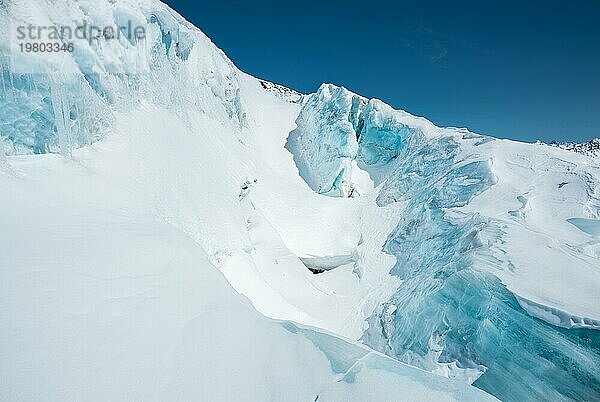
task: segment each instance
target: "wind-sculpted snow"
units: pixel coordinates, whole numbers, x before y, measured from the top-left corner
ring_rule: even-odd
[[[490,271],[495,271],[491,247],[504,241],[502,226],[495,219],[459,210],[496,183],[491,158],[463,151],[486,143],[486,138],[457,130],[441,130],[383,106],[377,101],[365,101],[341,88],[323,86],[305,105],[298,120],[298,128],[290,134],[288,145],[303,177],[321,179],[324,187],[335,185],[338,175],[350,176],[347,168],[355,158],[359,167],[367,171],[377,184],[383,183],[376,201],[381,207],[395,202],[402,205],[396,228],[389,236],[383,250],[397,258],[391,273],[403,280],[396,292],[368,318],[369,327],[361,339],[375,349],[408,363],[442,375],[467,381],[503,399],[510,400],[569,398],[589,400],[600,394],[600,333],[592,330],[567,330],[556,327],[531,316],[534,309],[524,310],[521,303]],[[596,228],[596,222],[581,224],[587,220],[570,220],[578,228]],[[338,153],[328,164],[322,163],[333,149],[351,150]],[[514,268],[508,259],[509,270]]]

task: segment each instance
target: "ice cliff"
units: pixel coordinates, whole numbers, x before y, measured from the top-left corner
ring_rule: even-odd
[[[289,134],[287,147],[293,154],[300,174],[315,191],[345,196],[344,185],[354,189],[353,168],[367,172],[378,187],[377,205],[401,204],[397,226],[388,236],[383,249],[397,259],[390,273],[402,281],[396,292],[368,318],[369,326],[362,338],[365,343],[402,361],[454,378],[462,378],[503,399],[553,398],[592,399],[600,392],[598,385],[600,361],[597,317],[577,318],[542,307],[538,310],[536,306],[512,293],[495,274],[499,271],[517,272],[526,268],[511,261],[512,250],[505,248],[506,220],[521,220],[519,231],[531,230],[524,221],[528,198],[538,196],[533,190],[520,199],[521,208],[491,215],[479,210],[464,210],[476,196],[492,189],[502,178],[493,164],[505,155],[484,149],[500,141],[457,129],[441,129],[401,111],[396,111],[376,100],[366,100],[340,87],[325,84],[306,103],[297,120],[297,128]],[[582,201],[596,203],[597,176],[568,169],[572,180],[586,182],[589,193]],[[546,225],[575,223],[570,220],[559,222],[541,205],[536,213],[545,214]],[[594,251],[587,262],[595,277],[600,264]],[[550,261],[537,259],[523,262],[543,270]],[[523,144],[520,159],[527,160],[535,146]],[[562,186],[558,183],[538,190],[561,193]],[[595,207],[579,213],[597,216],[599,211]],[[573,255],[585,258],[586,252],[574,250]],[[507,196],[498,188],[496,196]],[[598,221],[589,220],[591,226],[598,226]],[[518,185],[530,186],[530,179]],[[559,327],[593,329],[564,329]]]

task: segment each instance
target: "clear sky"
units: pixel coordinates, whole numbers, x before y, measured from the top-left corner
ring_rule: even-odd
[[[542,140],[581,141],[600,136],[600,0],[497,1],[495,5],[484,1],[336,1],[200,0],[166,0],[168,4],[200,28],[244,71],[307,93],[314,92],[323,81],[338,84],[364,96],[379,98],[395,107],[426,117],[438,125],[465,127],[479,133],[526,141]]]

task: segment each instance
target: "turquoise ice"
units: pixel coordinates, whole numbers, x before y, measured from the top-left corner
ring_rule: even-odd
[[[565,399],[593,400],[600,395],[600,332],[589,329],[567,329],[554,326],[530,315],[522,308],[517,298],[495,277],[482,268],[488,255],[487,250],[491,242],[502,241],[502,229],[490,219],[456,210],[496,183],[487,160],[475,157],[467,158],[460,154],[460,140],[482,143],[488,139],[454,130],[433,131],[417,119],[410,119],[375,100],[365,100],[342,88],[325,85],[308,100],[297,121],[298,128],[289,135],[287,147],[293,154],[301,175],[319,193],[332,189],[353,160],[370,174],[376,185],[383,184],[377,200],[380,206],[397,201],[406,205],[383,250],[397,258],[391,273],[403,281],[393,296],[381,305],[368,320],[369,326],[361,338],[365,343],[377,350],[411,364],[448,376],[466,380],[504,400],[549,399]],[[596,221],[576,219],[569,221],[584,232],[595,234]]]

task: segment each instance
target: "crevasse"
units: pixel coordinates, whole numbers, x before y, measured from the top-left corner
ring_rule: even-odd
[[[489,140],[457,129],[440,129],[422,120],[394,110],[377,100],[367,100],[336,86],[324,85],[306,103],[297,120],[297,128],[290,133],[286,147],[292,152],[300,174],[315,191],[329,195],[347,195],[347,188],[353,188],[351,162],[356,161],[359,167],[368,172],[376,185],[382,184],[377,200],[377,204],[402,203],[403,209],[396,228],[389,236],[383,250],[397,258],[391,274],[403,279],[393,297],[381,304],[368,320],[369,326],[361,339],[371,347],[405,362],[448,377],[464,379],[504,400],[568,398],[590,400],[600,395],[600,333],[593,330],[559,328],[529,315],[521,306],[514,295],[489,271],[490,246],[502,241],[503,229],[491,218],[458,210],[495,183],[489,159],[461,153],[461,142],[476,146]]]

